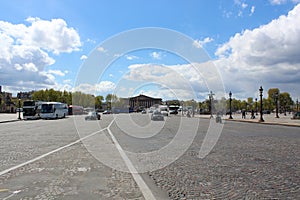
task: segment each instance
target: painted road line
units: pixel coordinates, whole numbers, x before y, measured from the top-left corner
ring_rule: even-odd
[[[21,190],[16,190],[18,191],[15,191],[11,194],[8,196],[2,199],[5,200],[6,200],[21,192]]]
[[[0,176],[1,176],[9,172],[17,169],[24,166],[39,160],[45,157],[60,151],[78,143],[81,142],[81,141],[93,136],[98,133],[103,131],[107,129],[107,127],[105,128],[100,130],[92,133],[91,134],[77,140],[64,146],[58,148],[54,150],[39,156],[33,159],[20,164],[5,170],[0,172]],[[109,124],[111,125],[113,121]]]
[[[111,123],[107,128],[109,134],[120,154],[125,163],[128,168],[134,179],[141,191],[143,195],[146,200],[154,200],[156,199],[150,189],[144,181],[141,176],[137,171],[128,157],[116,139],[110,130]]]

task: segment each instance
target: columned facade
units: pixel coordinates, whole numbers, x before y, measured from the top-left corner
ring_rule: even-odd
[[[135,111],[139,111],[144,108],[149,108],[154,105],[156,104],[160,104],[162,103],[162,99],[160,98],[154,98],[144,95],[140,95],[138,96],[137,96],[129,98],[129,105],[131,110]]]

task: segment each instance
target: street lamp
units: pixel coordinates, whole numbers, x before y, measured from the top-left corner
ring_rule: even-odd
[[[195,102],[193,98],[191,102],[192,102],[192,117],[194,117],[194,110],[195,110],[194,106],[194,102]]]
[[[229,119],[233,119],[232,114],[232,106],[231,108],[232,104],[232,97],[231,99],[232,95],[231,90],[229,93],[229,105],[230,109],[229,114],[230,114]]]
[[[275,102],[276,110],[276,116],[274,117],[279,118],[278,111],[278,96],[279,96],[278,92],[274,92],[276,93],[273,93],[273,97]]]
[[[256,115],[258,115],[257,111],[258,113],[258,109],[257,98],[255,98],[256,103],[255,101],[256,111]]]
[[[298,113],[298,108],[299,102],[297,98],[296,103],[296,110]]]
[[[181,108],[182,106],[181,111],[181,116],[183,116],[183,111],[184,101],[181,101]]]
[[[212,111],[212,105],[213,99],[213,95],[216,95],[212,93],[212,91],[209,92],[211,93],[207,94],[209,95],[210,107],[210,118],[213,118]]]
[[[263,94],[263,90],[262,85],[259,89],[260,95],[260,118],[259,122],[264,122],[263,115],[263,102],[262,98]]]
[[[19,98],[18,101],[19,99],[18,104],[18,119],[21,120],[21,101]]]

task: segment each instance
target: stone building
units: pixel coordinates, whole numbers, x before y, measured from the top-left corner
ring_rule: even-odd
[[[16,111],[16,106],[14,102],[12,100],[12,93],[7,93],[9,92],[2,91],[2,87],[0,85],[0,112],[13,113]]]
[[[144,108],[150,108],[150,107],[155,105],[156,104],[160,105],[161,103],[162,105],[162,99],[160,98],[155,98],[144,95],[139,95],[134,97],[130,97],[129,100],[129,104],[130,110],[137,111],[139,111],[143,109]]]

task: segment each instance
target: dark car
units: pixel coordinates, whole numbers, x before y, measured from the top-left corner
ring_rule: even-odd
[[[164,120],[164,116],[163,115],[160,111],[157,110],[153,112],[151,116],[151,120],[158,121],[163,121]]]
[[[146,114],[147,112],[144,108],[141,112],[142,114]]]
[[[101,115],[99,113],[95,112],[89,112],[87,116],[86,115],[85,120],[100,120],[101,119]]]
[[[291,119],[300,119],[300,112],[297,112],[293,114],[293,118]]]
[[[178,114],[178,110],[171,110],[170,109],[169,114],[172,114],[177,115]]]

